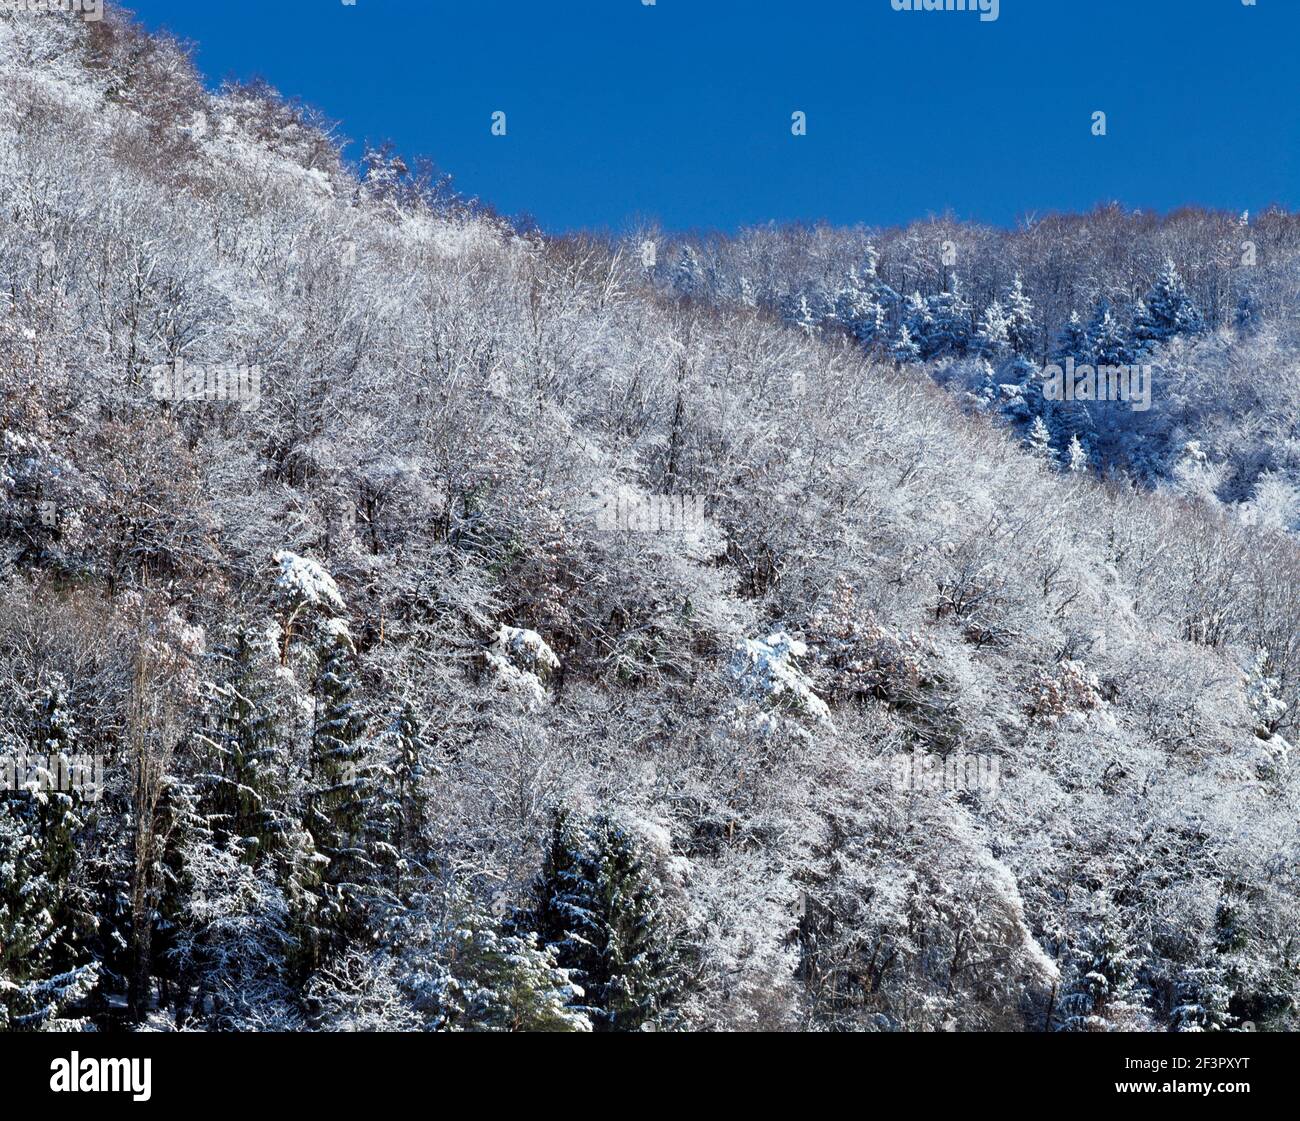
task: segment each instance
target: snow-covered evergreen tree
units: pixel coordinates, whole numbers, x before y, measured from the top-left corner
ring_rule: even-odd
[[[1134,362],[1143,362],[1150,358],[1162,341],[1153,316],[1144,300],[1140,300],[1135,304],[1130,334],[1130,352]]]
[[[54,965],[60,953],[60,940],[64,933],[56,924],[52,914],[58,907],[59,888],[46,871],[40,838],[32,828],[33,821],[17,804],[0,801],[0,1031],[76,1030],[80,1022],[66,1017],[72,1006],[86,998],[96,984],[100,966],[92,961],[61,970]]]
[[[1087,331],[1077,311],[1072,311],[1068,320],[1057,338],[1052,356],[1052,362],[1063,365],[1068,358],[1073,358],[1077,363],[1081,363],[1088,353]]]
[[[1080,440],[1077,434],[1072,434],[1067,448],[1066,459],[1067,470],[1072,474],[1081,474],[1087,472],[1089,465],[1089,457],[1087,449]]]
[[[1163,342],[1177,335],[1200,333],[1204,328],[1203,317],[1187,290],[1184,282],[1172,259],[1166,259],[1165,265],[1144,301],[1150,316],[1153,334],[1158,341]]]
[[[1104,298],[1100,302],[1092,320],[1087,329],[1085,347],[1090,362],[1096,366],[1110,366],[1127,365],[1131,358],[1127,340],[1109,301]]]
[[[1037,327],[1034,316],[1032,302],[1024,288],[1021,276],[1018,272],[1014,278],[1012,286],[1005,301],[1005,316],[1009,343],[1014,352],[1023,356],[1032,356],[1037,342]]]
[[[373,893],[376,870],[373,821],[379,807],[375,778],[366,756],[363,721],[356,702],[355,651],[350,634],[341,620],[332,620],[321,628],[319,666],[313,686],[315,710],[310,749],[310,781],[304,824],[324,862],[321,885],[322,897],[321,924],[335,936],[355,931],[366,923],[366,903]]]
[[[1059,1004],[1055,1030],[1071,1032],[1098,1032],[1138,1030],[1145,1016],[1146,1000],[1139,984],[1140,955],[1123,929],[1116,908],[1107,901],[1071,956],[1070,968]]]
[[[980,353],[994,359],[1000,356],[1011,346],[1010,325],[1002,304],[996,299],[990,303],[984,314],[977,332],[977,346]]]
[[[1050,462],[1054,457],[1051,432],[1041,416],[1035,416],[1025,438],[1026,447],[1034,457],[1044,462]]]
[[[280,846],[291,827],[283,812],[286,796],[282,788],[287,765],[279,744],[273,700],[263,676],[273,671],[269,659],[259,652],[257,638],[241,627],[230,644],[213,652],[222,681],[212,684],[207,727],[199,742],[208,750],[205,772],[200,779],[204,811],[210,818],[218,845],[232,840],[250,863],[257,863]]]
[[[563,811],[554,815],[543,866],[535,882],[531,907],[515,920],[521,930],[534,932],[585,993],[581,1003],[596,1031],[631,1031],[671,1028],[676,1022],[674,1009],[678,999],[678,964],[660,893],[635,841],[625,829],[605,816],[581,825]]]

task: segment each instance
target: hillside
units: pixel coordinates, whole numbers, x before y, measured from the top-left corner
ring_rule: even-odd
[[[776,305],[811,267],[776,262],[777,286],[749,301],[649,280],[636,247],[523,233],[381,151],[355,173],[324,123],[263,87],[206,92],[182,49],[111,16],[99,23],[0,16],[0,756],[34,758],[1,803],[0,894],[12,935],[0,941],[0,1028],[121,1026],[166,1030],[1195,1030],[1295,1028],[1299,896],[1294,759],[1300,658],[1300,554],[1283,518],[1241,518],[1221,485],[1188,488],[1107,468],[1064,472],[996,408],[971,407],[969,354],[904,362],[832,325],[784,323]],[[1236,389],[1291,364],[1285,304],[1255,336],[1186,339],[1187,379],[1208,377],[1200,349],[1221,345]],[[1221,473],[1249,416],[1276,452],[1296,411],[1273,405],[1196,428]],[[91,768],[75,791],[55,791],[59,761]],[[1015,251],[1026,274],[1051,251],[1024,239]],[[1234,496],[1259,502],[1257,473]]]

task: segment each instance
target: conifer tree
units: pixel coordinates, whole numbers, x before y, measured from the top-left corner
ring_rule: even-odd
[[[357,688],[354,647],[346,627],[339,619],[322,626],[318,669],[314,683],[315,716],[310,749],[311,771],[305,825],[323,862],[320,921],[329,933],[345,936],[360,930],[365,924],[366,900],[371,897],[376,867],[371,843],[376,802],[372,771],[367,765],[362,738],[364,727],[354,699]],[[327,935],[327,943],[338,942]]]
[[[277,739],[275,715],[271,698],[260,677],[268,669],[262,665],[253,637],[241,628],[230,646],[215,651],[226,680],[211,687],[208,724],[199,742],[207,748],[204,773],[200,781],[203,809],[211,820],[217,845],[233,839],[249,863],[257,863],[281,846],[290,827],[283,813],[285,763]]]
[[[906,365],[921,361],[921,350],[912,337],[909,327],[904,323],[900,328],[899,335],[891,349],[891,355],[898,363]]]
[[[1089,458],[1087,449],[1079,439],[1078,434],[1072,434],[1067,450],[1067,469],[1072,474],[1081,474],[1087,471],[1089,464]]]
[[[1096,366],[1116,366],[1129,364],[1130,357],[1126,340],[1108,300],[1103,297],[1087,330],[1086,348],[1091,363]]]
[[[954,273],[950,289],[937,294],[928,301],[933,327],[929,335],[929,347],[923,346],[923,356],[927,358],[954,357],[964,356],[970,348],[972,326],[970,306],[961,291],[958,279]]]
[[[100,966],[93,962],[62,969],[56,965],[64,932],[53,918],[58,906],[58,888],[46,870],[40,840],[32,828],[32,819],[16,801],[0,801],[0,1031],[76,1030],[78,1023],[65,1020],[65,1014],[95,988]]]
[[[1204,322],[1201,314],[1188,292],[1181,276],[1172,259],[1167,259],[1161,272],[1145,300],[1151,319],[1155,336],[1161,343],[1179,334],[1195,334],[1204,330]]]
[[[1161,340],[1153,317],[1145,300],[1139,300],[1135,306],[1130,334],[1131,340],[1131,354],[1134,362],[1142,362],[1149,358],[1159,346]]]
[[[1026,446],[1033,456],[1045,462],[1050,461],[1053,457],[1051,434],[1041,415],[1035,417],[1026,436]]]
[[[1067,987],[1060,1003],[1057,1030],[1072,1032],[1099,1032],[1132,1029],[1135,1020],[1145,1013],[1145,999],[1138,984],[1139,958],[1121,925],[1113,905],[1107,900],[1102,907],[1093,928],[1087,932],[1073,957]]]
[[[421,866],[426,859],[430,845],[427,782],[439,770],[429,757],[430,750],[423,737],[416,708],[410,698],[405,698],[385,738],[386,754],[382,776],[384,801],[378,815],[381,825],[383,863],[394,867],[398,887],[406,869]]]
[[[986,310],[977,332],[977,341],[979,352],[984,355],[996,358],[1004,353],[1011,345],[1008,320],[1004,309],[1000,301],[994,299]]]
[[[1033,313],[1032,301],[1024,290],[1021,276],[1018,272],[1014,278],[1013,284],[1005,302],[1005,313],[1008,341],[1015,353],[1024,356],[1032,355],[1035,344],[1037,331]]]
[[[1068,358],[1074,358],[1077,363],[1081,363],[1088,354],[1087,332],[1077,311],[1072,311],[1068,321],[1058,336],[1052,356],[1053,362],[1063,365]]]
[[[438,1030],[471,1031],[569,1032],[591,1030],[591,1021],[582,1009],[585,991],[570,979],[569,971],[556,966],[552,952],[538,945],[536,934],[504,932],[496,921],[475,906],[466,906],[451,932],[440,956],[446,963],[446,976],[440,985]]]
[[[533,906],[516,921],[520,929],[533,931],[584,991],[583,1007],[596,1031],[631,1031],[671,1027],[676,1021],[673,1010],[677,1000],[677,965],[658,889],[631,835],[605,816],[583,827],[573,823],[565,812],[555,814],[543,866],[533,888]]]

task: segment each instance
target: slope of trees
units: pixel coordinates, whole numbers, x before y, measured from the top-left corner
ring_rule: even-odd
[[[1300,669],[1300,554],[1280,524],[1292,460],[1261,458],[1250,489],[1224,452],[1293,442],[1287,385],[1251,373],[1285,365],[1282,286],[1260,276],[1246,320],[1200,248],[1237,227],[1209,216],[1056,218],[1007,236],[940,223],[869,240],[857,231],[758,231],[734,241],[659,253],[673,277],[648,281],[638,253],[591,239],[524,236],[383,151],[353,172],[320,122],[261,87],[205,93],[180,49],[111,17],[100,23],[0,15],[0,757],[102,757],[103,791],[63,793],[31,772],[0,799],[0,1023],[11,1031],[84,1024],[178,1030],[1209,1030],[1294,1028],[1300,910],[1293,759]],[[1152,347],[1185,404],[1123,434],[1045,413],[1028,377],[1070,323],[1074,345]],[[705,523],[660,533],[610,527],[608,501],[702,496]],[[995,761],[997,785],[978,789],[900,782],[899,756]],[[214,399],[206,371],[257,367],[257,398]],[[1263,262],[1288,249],[1292,217],[1255,218]],[[187,400],[155,391],[176,369],[206,372]],[[1144,300],[1140,332],[1096,312]],[[958,243],[958,280],[943,272],[941,240]],[[1038,454],[990,413],[1040,433]]]

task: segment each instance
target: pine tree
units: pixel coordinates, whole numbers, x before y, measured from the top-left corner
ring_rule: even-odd
[[[542,945],[551,950],[559,967],[566,970],[585,991],[583,1006],[597,1031],[632,1031],[673,1026],[677,991],[677,967],[658,890],[634,842],[625,830],[604,816],[580,828],[564,812],[556,813],[542,869],[533,887],[533,907],[518,918],[517,927],[536,933]]]
[[[96,788],[95,762],[82,753],[81,736],[64,677],[54,673],[36,695],[31,726],[30,749],[32,760],[39,760],[45,769],[44,779],[37,788],[11,800],[10,809],[21,816],[40,845],[42,871],[52,890],[51,918],[63,934],[51,961],[62,970],[87,957],[95,926],[95,901],[79,875],[85,837],[92,832],[96,816],[95,804],[102,791]]]
[[[870,345],[878,336],[885,324],[885,311],[874,299],[867,284],[856,272],[850,271],[836,295],[834,314],[837,321],[863,345]]]
[[[1011,344],[1008,319],[1000,301],[994,299],[986,310],[977,332],[977,345],[980,354],[996,358],[1005,352]]]
[[[1143,362],[1151,356],[1159,346],[1161,340],[1153,317],[1145,301],[1140,299],[1135,306],[1130,334],[1131,342],[1131,353],[1134,362]]]
[[[927,358],[956,357],[964,356],[970,349],[972,328],[970,307],[961,291],[958,279],[954,273],[950,289],[932,296],[928,304],[933,326],[929,336],[930,343],[929,348],[923,347],[923,356]]]
[[[1106,901],[1093,928],[1086,933],[1072,959],[1069,980],[1059,1008],[1061,1018],[1056,1030],[1072,1032],[1100,1032],[1133,1029],[1133,1022],[1145,1013],[1145,1000],[1138,985],[1139,958],[1123,930],[1113,905]]]
[[[1130,360],[1127,343],[1108,300],[1103,298],[1099,304],[1093,319],[1087,330],[1086,349],[1091,362],[1094,366],[1111,366],[1128,365]]]
[[[1067,469],[1072,474],[1081,474],[1087,471],[1089,466],[1089,456],[1086,448],[1079,439],[1078,434],[1072,434],[1067,450]]]
[[[396,868],[399,885],[403,869],[423,865],[430,846],[427,781],[439,771],[429,758],[430,750],[424,740],[415,706],[409,698],[405,698],[386,736],[387,760],[383,773],[385,803],[379,815],[383,825],[384,864],[390,863]]]
[[[1164,267],[1144,301],[1149,310],[1154,333],[1157,340],[1161,342],[1180,334],[1197,334],[1205,328],[1202,315],[1190,296],[1172,259],[1167,259]]]
[[[363,724],[354,700],[357,688],[354,647],[346,628],[338,619],[323,626],[318,670],[314,683],[315,717],[311,743],[311,783],[304,823],[325,863],[321,884],[322,906],[320,919],[327,932],[344,936],[358,932],[365,924],[365,902],[370,895],[376,869],[371,844],[375,793],[362,742]],[[338,939],[327,936],[327,943],[336,944]]]
[[[1037,331],[1030,297],[1024,292],[1021,275],[1017,272],[1005,304],[1008,341],[1015,353],[1024,356],[1029,356],[1033,353]]]
[[[935,321],[929,305],[919,292],[914,292],[908,299],[900,332],[900,336],[895,348],[895,357],[906,338],[909,350],[914,346],[918,361],[926,361],[933,354],[934,348]],[[899,358],[901,362],[909,359]]]
[[[439,956],[445,963],[446,974],[439,985],[437,1030],[468,1031],[567,1032],[592,1030],[591,1021],[582,1009],[585,991],[570,979],[569,971],[557,966],[551,951],[538,945],[536,934],[504,932],[495,920],[476,907],[461,904],[461,916],[452,929]]]
[[[69,1007],[86,998],[98,981],[99,967],[94,961],[63,969],[56,966],[65,932],[52,917],[58,908],[59,889],[46,871],[41,843],[20,801],[0,801],[0,1031],[76,1030],[81,1022],[64,1019]]]
[[[208,749],[200,785],[203,810],[212,822],[216,843],[223,846],[232,838],[251,864],[281,847],[291,826],[283,813],[285,763],[279,746],[273,704],[261,676],[270,670],[263,664],[252,636],[241,628],[231,645],[214,652],[226,681],[212,686],[205,731],[199,742]]]
[[[1041,415],[1035,417],[1026,437],[1026,445],[1031,454],[1036,458],[1046,462],[1051,461],[1054,457],[1051,441],[1051,433]]]
[[[1063,365],[1068,358],[1074,358],[1077,363],[1082,363],[1088,353],[1087,332],[1077,311],[1072,311],[1069,320],[1058,336],[1052,358],[1053,362]]]
[[[921,352],[919,347],[913,339],[908,326],[905,322],[900,328],[899,336],[891,348],[891,355],[895,361],[901,364],[912,364],[921,361]]]

